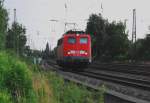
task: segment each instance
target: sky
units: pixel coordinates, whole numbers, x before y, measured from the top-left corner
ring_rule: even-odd
[[[57,40],[61,37],[64,32],[64,23],[67,22],[76,23],[76,28],[78,28],[82,30],[85,30],[87,20],[92,13],[97,13],[95,14],[101,13],[104,18],[109,20],[110,22],[115,21],[123,21],[127,20],[127,31],[129,31],[129,39],[131,39],[132,31],[133,13],[133,9],[136,9],[137,27],[137,38],[144,38],[146,33],[150,33],[149,32],[148,28],[150,24],[150,13],[149,15],[150,5],[149,7],[150,1],[148,0],[5,0],[5,6],[9,13],[9,25],[10,23],[10,26],[14,19],[14,15],[13,11],[14,7],[17,11],[17,21],[25,26],[27,30],[26,34],[28,39],[27,44],[28,46],[29,44],[32,49],[37,49],[41,50],[45,49],[47,41],[52,49],[53,48],[57,45]],[[68,29],[69,29],[73,26],[68,26],[67,30]],[[58,21],[50,21],[54,19]]]

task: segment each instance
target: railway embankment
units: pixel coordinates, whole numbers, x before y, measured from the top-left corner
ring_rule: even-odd
[[[9,55],[10,54],[4,52],[0,52],[0,99],[0,103],[102,103],[104,102],[103,97],[103,92],[99,91],[95,91],[89,90],[84,86],[78,85],[72,82],[65,81],[62,77],[51,71],[43,71],[39,66],[31,64],[27,64],[27,63],[21,60],[14,55],[15,56]]]
[[[136,65],[116,64],[110,64],[95,65],[93,64],[87,68],[83,71],[76,71],[74,67],[74,70],[70,69],[72,68],[65,68],[57,66],[58,65],[54,62],[50,62],[49,61],[50,65],[45,65],[46,69],[48,66],[53,67],[53,70],[57,72],[60,75],[67,80],[69,80],[79,84],[84,85],[90,88],[97,90],[102,86],[105,85],[105,94],[104,98],[105,103],[149,103],[150,99],[149,100],[150,95],[150,91],[149,93],[150,88],[149,81],[149,65]]]

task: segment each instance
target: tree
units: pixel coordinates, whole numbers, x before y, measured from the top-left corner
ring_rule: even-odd
[[[134,51],[134,53],[136,57],[135,59],[138,60],[144,60],[145,61],[150,60],[150,45],[149,47],[150,43],[150,34],[147,34],[145,38],[143,39],[139,39],[133,44],[136,45],[136,51]]]
[[[92,38],[92,52],[95,58],[101,60],[115,60],[122,59],[126,57],[128,53],[129,44],[128,35],[125,30],[126,30],[126,25],[120,21],[121,22],[116,23],[115,21],[111,23],[108,22],[108,20],[106,20],[100,15],[92,14],[89,18],[87,25],[86,32],[90,34]]]
[[[135,59],[139,61],[139,60],[143,60],[144,58],[143,58],[143,54],[144,54],[144,48],[146,47],[144,46],[145,39],[138,39],[134,44],[132,44],[130,49],[130,57],[132,60],[135,60]],[[136,45],[136,46],[135,46]],[[135,48],[136,47],[136,48]]]
[[[126,58],[128,54],[129,46],[128,34],[127,34],[125,30],[126,30],[126,25],[120,21],[121,22],[116,23],[116,22],[109,23],[109,24],[106,28],[106,32],[108,36],[108,39],[106,44],[107,48],[107,51],[111,58],[112,59],[116,60]]]
[[[92,38],[92,49],[93,57],[96,58],[100,58],[103,54],[104,50],[103,47],[104,49],[104,44],[107,40],[107,35],[105,30],[106,26],[108,23],[108,21],[102,18],[101,14],[97,15],[96,14],[92,14],[89,18],[87,24],[86,32],[90,34]]]
[[[14,50],[18,54],[22,55],[25,48],[25,45],[27,40],[25,35],[26,31],[25,27],[24,27],[20,24],[16,22],[15,21],[12,25],[12,26],[8,31],[8,33],[6,37],[6,48],[9,49]]]
[[[7,11],[4,7],[3,4],[4,0],[0,0],[0,50],[4,49],[5,47],[5,41],[7,32],[8,20],[8,15]]]
[[[44,52],[43,53],[43,59],[47,60],[50,59],[50,53],[49,44],[47,42],[46,47],[46,48]]]
[[[24,53],[25,56],[31,57],[31,51],[30,46],[25,46]]]
[[[47,42],[46,47],[45,51],[47,55],[48,54],[50,53],[49,44]]]

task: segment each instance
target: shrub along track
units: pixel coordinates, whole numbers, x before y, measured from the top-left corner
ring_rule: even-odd
[[[119,64],[93,64],[88,67],[90,68],[88,68],[83,71],[77,71],[79,72],[73,71],[66,72],[71,74],[71,75],[75,74],[79,75],[79,79],[81,74],[81,76],[84,76],[90,78],[92,78],[113,83],[120,85],[121,85],[134,88],[139,89],[142,91],[148,91],[146,92],[150,93],[150,77],[149,79],[150,73],[150,66],[146,65],[147,66],[141,65],[137,65]],[[60,73],[64,73],[65,72],[60,69],[64,69],[63,70],[66,68],[62,68],[58,66],[57,65],[55,62],[49,62],[49,65],[53,67],[54,69],[53,70]],[[150,101],[150,97],[148,100]]]

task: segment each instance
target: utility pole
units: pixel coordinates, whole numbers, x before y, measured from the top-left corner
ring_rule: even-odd
[[[103,4],[101,2],[101,14],[103,14]]]
[[[14,36],[16,35],[16,38],[14,37],[15,39],[14,40],[16,40],[16,44],[15,41],[14,42],[14,47],[17,47],[16,48],[17,56],[19,56],[19,35],[16,34]],[[14,25],[16,30],[16,25],[17,27],[16,22],[17,22],[16,15],[16,9],[14,9]],[[15,46],[15,45],[16,45],[17,46]]]
[[[133,19],[132,32],[132,43],[136,42],[136,9],[133,9]]]
[[[16,9],[14,9],[14,23],[16,23]]]
[[[136,57],[135,53],[136,55],[136,9],[133,9],[133,19],[132,32],[132,46],[133,44],[132,51],[132,61],[135,61]]]

